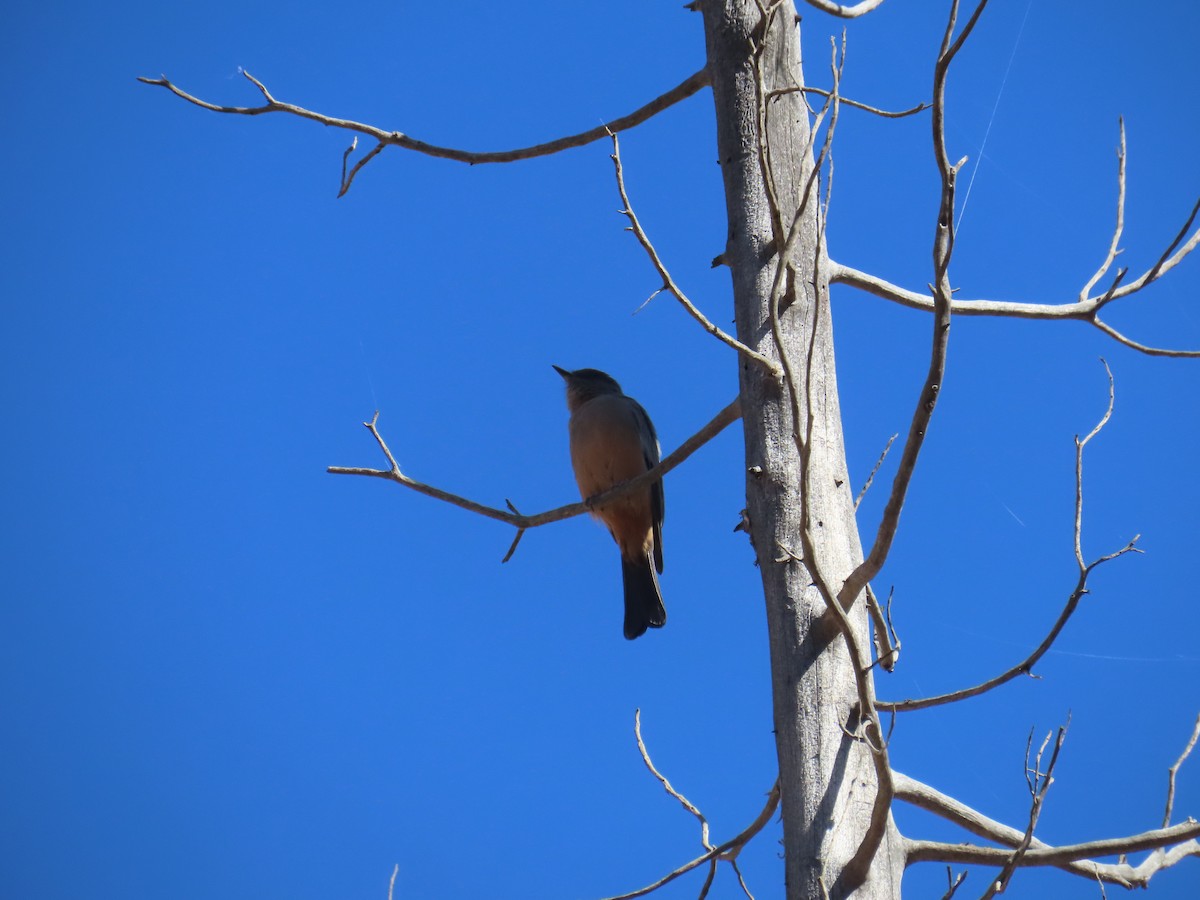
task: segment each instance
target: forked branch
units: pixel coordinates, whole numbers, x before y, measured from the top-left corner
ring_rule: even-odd
[[[1176,775],[1194,747],[1200,732],[1199,719],[1183,752],[1169,771],[1168,810],[1161,828],[1128,836],[1055,847],[1032,837],[1030,828],[1023,832],[989,818],[959,801],[899,772],[893,773],[897,798],[941,817],[984,839],[1004,845],[1000,848],[971,845],[905,840],[906,865],[928,861],[999,866],[1016,860],[1016,867],[1052,866],[1085,878],[1128,888],[1146,887],[1153,875],[1189,857],[1200,857],[1200,823],[1193,818],[1174,826],[1169,825]],[[1154,850],[1140,865],[1132,866],[1124,859],[1125,855],[1142,850]],[[1097,862],[1095,858],[1120,854],[1120,862],[1113,864]],[[1049,786],[1035,780],[1031,779],[1031,791]],[[1026,848],[1018,859],[1015,853],[1023,844]]]
[[[1087,322],[1127,347],[1148,355],[1183,358],[1200,358],[1200,350],[1176,350],[1150,346],[1131,339],[1101,319],[1098,314],[1109,303],[1133,295],[1157,280],[1185,259],[1200,243],[1200,227],[1189,234],[1200,210],[1200,199],[1196,202],[1182,226],[1154,264],[1132,281],[1124,280],[1129,270],[1121,268],[1107,290],[1102,293],[1093,292],[1120,253],[1119,241],[1124,229],[1124,213],[1126,193],[1126,147],[1124,123],[1121,119],[1118,157],[1116,225],[1103,262],[1085,284],[1074,302],[1048,304],[980,299],[952,299],[951,310],[954,315],[1008,317],[1047,320],[1077,320]],[[931,312],[935,305],[929,296],[894,285],[877,276],[831,261],[831,283],[846,284],[889,301]]]
[[[1094,428],[1082,440],[1076,435],[1076,474],[1073,542],[1078,571],[1077,582],[1060,614],[1049,631],[1036,648],[1024,659],[1004,672],[975,686],[932,697],[894,702],[878,701],[879,709],[898,712],[929,708],[966,699],[989,691],[1021,675],[1030,675],[1034,667],[1052,646],[1088,591],[1088,579],[1092,571],[1103,564],[1131,552],[1140,552],[1136,546],[1140,535],[1135,535],[1124,547],[1101,556],[1089,563],[1085,562],[1082,551],[1083,465],[1083,451],[1087,444],[1100,433],[1111,417],[1114,404],[1114,380],[1106,361],[1101,360],[1105,367],[1109,385],[1108,402],[1104,413]]]
[[[996,894],[1006,890],[1013,874],[1030,847],[1046,794],[1053,781],[1053,773],[1067,730],[1067,724],[1059,728],[1053,751],[1046,770],[1042,771],[1042,758],[1052,736],[1049,732],[1038,751],[1031,767],[1030,755],[1033,733],[1031,728],[1025,754],[1025,767],[1026,779],[1031,797],[1031,805],[1028,823],[1021,840],[997,877],[991,881],[980,900],[991,900]]]
[[[635,714],[635,736],[640,756],[647,768],[668,794],[676,800],[699,821],[701,828],[701,843],[705,851],[702,855],[686,863],[649,885],[631,892],[607,898],[605,900],[629,900],[649,894],[706,863],[710,866],[699,896],[700,900],[704,900],[713,882],[718,862],[724,861],[730,864],[745,895],[753,900],[737,863],[737,857],[748,842],[762,830],[770,820],[778,805],[780,794],[778,779],[770,791],[764,808],[750,825],[734,838],[716,847],[710,842],[708,822],[698,808],[671,784],[652,762],[642,737],[640,725],[640,709]]]

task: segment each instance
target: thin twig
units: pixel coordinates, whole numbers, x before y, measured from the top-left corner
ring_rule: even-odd
[[[894,433],[888,440],[883,450],[859,493],[855,499],[854,510],[857,512],[859,505],[872,484],[874,478],[885,459],[892,445],[898,436],[898,433]]]
[[[710,321],[690,300],[674,280],[643,229],[630,203],[624,180],[618,138],[615,133],[610,133],[613,149],[611,156],[614,166],[617,184],[622,204],[621,214],[625,215],[630,222],[632,231],[647,254],[663,282],[663,288],[674,296],[694,319],[710,334],[748,358],[762,365],[776,378],[780,372],[778,364],[748,347]]]
[[[749,889],[742,872],[737,863],[736,858],[731,858],[729,861],[735,873],[742,891],[749,900],[755,900],[754,896]]]
[[[943,896],[942,900],[951,900],[959,887],[965,880],[968,874],[968,870],[963,870],[955,879],[951,867],[947,865],[947,875],[948,887],[947,891]]]
[[[1187,219],[1173,240],[1164,251],[1157,262],[1134,284],[1139,288],[1154,281],[1184,256],[1200,242],[1200,228],[1192,236],[1188,242],[1179,252],[1172,256],[1173,251],[1183,240],[1200,210],[1200,198],[1194,205]]]
[[[1107,292],[1095,302],[1093,318],[1098,314],[1099,310],[1112,301],[1116,291],[1128,273],[1128,267],[1119,267]]]
[[[1081,574],[1085,574],[1087,570],[1082,551],[1083,465],[1083,452],[1086,445],[1103,429],[1110,419],[1114,408],[1115,396],[1115,382],[1110,368],[1105,359],[1101,358],[1108,380],[1108,401],[1106,409],[1102,417],[1092,429],[1082,440],[1076,434],[1075,438],[1076,456],[1076,479],[1074,527],[1074,552]]]
[[[1053,644],[1075,611],[1081,598],[1087,593],[1086,575],[1081,575],[1076,587],[1052,628],[1034,651],[1021,662],[1002,673],[975,686],[936,696],[893,702],[882,700],[876,701],[879,710],[901,712],[925,709],[956,702],[985,693],[1008,682],[1020,675],[1029,675],[1036,664]],[[1087,567],[1088,574],[1099,564],[1130,552],[1141,552],[1135,547],[1136,537],[1117,552],[1099,558]]]
[[[715,858],[710,861],[705,880],[698,895],[698,900],[705,900],[711,887],[714,882],[718,863]]]
[[[1077,299],[1081,302],[1085,302],[1094,286],[1104,275],[1120,252],[1119,242],[1124,226],[1124,214],[1126,194],[1126,143],[1124,123],[1122,116],[1119,120],[1120,141],[1117,152],[1118,160],[1118,190],[1116,223],[1108,251],[1104,260],[1099,268],[1083,287]]]
[[[350,188],[355,177],[362,168],[385,149],[387,144],[381,141],[376,146],[354,165],[347,176],[345,172],[346,160],[349,154],[354,148],[354,144],[348,149],[343,160],[343,178],[338,194],[338,198],[344,196]],[[357,142],[357,136],[353,139]]]
[[[886,609],[881,607],[870,583],[865,587],[867,611],[872,621],[872,631],[876,654],[876,661],[872,665],[881,665],[888,673],[893,671],[900,655],[901,643],[896,633],[891,615],[891,607],[894,591],[889,591]]]
[[[1184,749],[1174,764],[1168,769],[1168,787],[1165,810],[1163,820],[1163,828],[1168,827],[1172,816],[1176,783],[1176,778],[1178,771],[1191,753],[1200,738],[1200,716],[1198,716],[1189,740]]]
[[[709,825],[705,817],[693,803],[672,786],[669,780],[656,768],[649,755],[642,737],[640,723],[640,708],[635,710],[634,728],[637,746],[642,759],[648,769],[669,795],[676,799],[683,807],[699,821],[701,829],[701,843],[706,850],[714,849],[709,839]]]
[[[1060,727],[1051,758],[1045,772],[1041,772],[1041,763],[1045,749],[1051,737],[1049,732],[1039,749],[1032,771],[1029,765],[1029,742],[1026,749],[1026,776],[1031,796],[1031,805],[1027,827],[1019,843],[997,876],[990,883],[980,900],[988,900],[1007,889],[1012,876],[1031,846],[1035,827],[1039,818],[1046,794],[1053,781],[1053,773],[1070,721],[1069,715],[1067,723]],[[1030,744],[1033,737],[1030,731]]]
[[[1172,358],[1200,358],[1200,350],[1179,350],[1149,346],[1131,339],[1101,320],[1097,316],[1093,316],[1090,321],[1094,326],[1120,343],[1130,348],[1147,355]]]
[[[358,135],[354,135],[351,143],[348,148],[344,151],[342,163],[342,170],[341,183],[344,187],[346,183],[346,178],[348,158],[354,151],[357,147],[358,141]]]
[[[779,784],[777,780],[768,795],[767,803],[754,821],[735,837],[700,856],[682,865],[649,885],[634,891],[610,897],[604,900],[629,900],[649,894],[701,865],[712,861],[736,849],[742,848],[768,824],[778,807],[780,796]]]
[[[931,103],[921,102],[916,106],[908,109],[897,111],[888,111],[845,97],[841,97],[840,102],[847,106],[865,111],[884,118],[895,119],[915,115],[931,107]],[[829,98],[831,92],[826,89],[810,86],[791,86],[770,91],[767,95],[768,101],[789,93],[801,92],[806,94],[811,93]]]

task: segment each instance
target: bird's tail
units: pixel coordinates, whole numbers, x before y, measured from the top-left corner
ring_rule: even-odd
[[[624,624],[624,636],[631,640],[640,636],[650,627],[659,628],[666,623],[666,615],[656,574],[648,553],[632,560],[622,555],[622,569],[625,611]]]

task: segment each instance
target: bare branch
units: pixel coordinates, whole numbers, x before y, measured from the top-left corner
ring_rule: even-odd
[[[1154,266],[1125,291],[1128,293],[1154,281],[1190,252],[1200,241],[1200,228],[1193,234],[1179,251],[1175,252],[1176,248],[1187,234],[1200,210],[1200,198],[1194,205],[1187,219],[1172,242],[1168,246]]]
[[[717,867],[717,859],[710,860],[708,871],[700,892],[698,896],[698,900],[705,900],[712,885],[715,879]]]
[[[876,463],[870,473],[867,479],[855,500],[854,509],[857,512],[859,505],[872,484],[874,478],[885,459],[892,445],[898,436],[898,433],[894,433],[888,440]]]
[[[806,0],[810,5],[827,13],[844,18],[855,18],[871,12],[882,4],[884,0],[861,0],[857,3],[849,6],[836,3],[831,0]]]
[[[1115,385],[1112,373],[1106,361],[1101,358],[1108,380],[1108,404],[1102,417],[1082,441],[1076,434],[1075,438],[1076,456],[1076,478],[1074,532],[1074,552],[1082,576],[1087,574],[1087,569],[1082,552],[1082,522],[1083,488],[1082,468],[1084,447],[1101,431],[1110,419],[1113,411],[1115,398]]]
[[[951,866],[947,866],[947,875],[948,887],[947,891],[943,896],[942,900],[951,900],[957,890],[965,880],[968,874],[968,870],[964,870],[955,878],[953,875]]]
[[[1106,256],[1100,267],[1082,288],[1078,298],[1079,302],[1086,302],[1090,291],[1106,272],[1120,252],[1119,242],[1124,226],[1124,213],[1126,194],[1126,143],[1123,116],[1119,120],[1120,142],[1117,152],[1118,160],[1118,191],[1116,223],[1113,236]]]
[[[937,815],[982,838],[1010,847],[1017,847],[1023,839],[1023,833],[1015,828],[992,819],[954,798],[942,793],[934,788],[900,772],[894,772],[893,775],[897,799]],[[1094,869],[1079,862],[1074,862],[1061,867],[1078,875],[1092,877]],[[1031,842],[1031,848],[1046,849],[1048,845],[1034,837]]]
[[[311,120],[327,126],[348,130],[369,136],[385,146],[396,146],[430,156],[471,164],[500,163],[529,159],[552,154],[594,142],[612,133],[627,130],[641,124],[660,112],[696,93],[710,83],[707,70],[701,69],[670,90],[629,114],[587,131],[528,147],[501,151],[476,152],[435,145],[410,137],[404,133],[327,115],[275,100],[262,83],[243,70],[245,77],[256,85],[267,101],[265,105],[257,107],[221,106],[198,98],[182,90],[168,80],[165,75],[158,78],[138,77],[139,82],[163,87],[189,103],[214,112],[251,116],[280,112]]]
[[[701,865],[728,856],[734,859],[739,851],[769,823],[779,804],[780,792],[778,780],[768,794],[767,803],[754,821],[737,836],[681,866],[649,885],[631,892],[606,898],[604,900],[626,900],[647,895]]]
[[[620,212],[629,219],[633,233],[650,258],[651,262],[663,281],[663,288],[675,296],[687,311],[707,332],[748,358],[762,365],[777,378],[781,371],[777,363],[749,348],[711,322],[690,300],[678,286],[661,260],[641,225],[630,203],[624,181],[618,138],[615,133],[610,133],[613,150],[611,157],[614,164],[617,185],[623,206]]]
[[[656,466],[642,474],[586,500],[532,515],[522,515],[510,502],[507,510],[491,507],[413,479],[403,473],[379,431],[377,425],[379,413],[364,425],[372,434],[389,462],[390,468],[385,470],[365,468],[330,466],[326,471],[332,474],[367,476],[386,479],[433,498],[516,527],[518,533],[505,560],[510,558],[524,530],[583,514],[661,479],[741,415],[740,398],[730,403],[702,428],[684,442]]]
[[[1109,288],[1104,295],[1096,301],[1095,308],[1097,312],[1113,300],[1116,291],[1128,273],[1128,267],[1120,267],[1115,275]]]
[[[735,873],[741,888],[743,892],[749,900],[754,900],[754,895],[750,892],[740,868],[737,863],[736,858],[731,858],[729,862]]]
[[[845,97],[840,97],[840,102],[847,106],[858,109],[886,118],[894,119],[906,117],[917,114],[931,107],[931,103],[921,102],[916,106],[905,110],[897,111],[888,111]],[[828,98],[832,94],[829,90],[811,86],[793,86],[770,91],[767,95],[768,100],[790,93],[801,92],[806,94],[811,93]]]
[[[1035,650],[1021,662],[997,676],[972,687],[930,697],[893,702],[881,700],[876,702],[879,710],[901,712],[930,708],[967,699],[987,692],[1008,682],[1020,675],[1030,675],[1034,666],[1050,648],[1076,610],[1081,598],[1088,593],[1086,586],[1087,575],[1100,563],[1130,552],[1139,552],[1134,545],[1136,537],[1128,544],[1114,553],[1093,562],[1080,577],[1076,587],[1052,628]]]
[[[1086,296],[1107,270],[1120,250],[1115,248],[1123,227],[1124,181],[1124,130],[1122,122],[1122,148],[1119,154],[1118,222],[1105,262],[1084,288],[1078,300],[1059,304],[1046,304],[984,299],[952,299],[951,308],[953,315],[1010,317],[1043,320],[1076,320],[1087,322],[1126,346],[1148,355],[1182,358],[1200,358],[1200,350],[1179,350],[1153,347],[1130,339],[1100,319],[1099,312],[1107,303],[1127,297],[1145,288],[1177,265],[1200,244],[1200,227],[1187,236],[1200,210],[1200,199],[1193,207],[1184,224],[1153,266],[1131,282],[1119,283],[1125,273],[1102,295]],[[879,277],[830,260],[830,283],[846,284],[883,299],[916,309],[932,311],[935,305],[929,296],[894,285]]]
[[[935,157],[941,177],[941,196],[933,244],[934,281],[932,285],[934,318],[928,371],[918,399],[892,488],[870,551],[845,581],[838,595],[838,601],[844,607],[851,603],[880,571],[889,554],[916,465],[937,401],[945,372],[952,311],[952,290],[948,275],[954,247],[953,225],[957,174],[965,159],[954,166],[950,164],[945,146],[945,86],[951,62],[969,35],[988,1],[981,0],[956,40],[951,43],[957,16],[958,0],[954,0],[943,39],[942,48],[934,68],[932,128]]]
[[[342,170],[341,183],[344,189],[346,182],[348,157],[354,152],[357,147],[358,141],[358,137],[356,134],[352,139],[351,143],[348,148],[344,151],[342,165]]]
[[[981,0],[958,37],[951,43],[958,13],[958,0],[953,0],[950,13],[941,48],[935,67],[933,111],[933,133],[936,159],[943,182],[943,198],[945,199],[947,181],[952,188],[958,166],[951,166],[945,144],[945,100],[944,91],[950,64],[969,36],[987,4],[987,0]]]
[[[660,783],[669,795],[676,799],[686,810],[698,819],[701,827],[701,842],[706,850],[714,849],[709,839],[709,825],[705,817],[694,804],[672,786],[668,779],[656,768],[651,759],[646,748],[642,737],[640,725],[640,708],[635,710],[635,735],[638,749],[644,763],[651,773]]]
[[[876,663],[889,672],[893,672],[900,653],[901,643],[895,630],[891,615],[892,591],[889,592],[886,608],[882,608],[869,582],[865,589],[866,595],[866,607],[872,621],[873,629],[873,638],[876,654]]]
[[[981,900],[990,900],[997,893],[1007,890],[1012,875],[1029,849],[1046,794],[1053,781],[1053,773],[1069,724],[1069,716],[1068,723],[1058,729],[1058,735],[1049,764],[1045,772],[1041,772],[1041,763],[1045,749],[1051,737],[1049,732],[1039,749],[1032,771],[1029,765],[1029,752],[1033,731],[1030,732],[1030,740],[1026,749],[1026,776],[1031,796],[1031,805],[1027,827],[1020,842],[996,878],[991,881]]]
[[[1200,350],[1180,350],[1152,347],[1130,339],[1094,315],[1090,323],[1122,344],[1147,355],[1175,358],[1200,358]]]
[[[346,171],[346,165],[349,155],[355,148],[357,141],[357,135],[343,157],[343,175],[338,195],[339,199],[348,192],[355,177],[362,168],[385,149],[387,143],[381,142],[354,165],[347,176]]]
[[[1200,844],[1194,839],[1200,836],[1200,822],[1193,820],[1174,826],[1122,837],[1103,839],[1079,844],[1031,848],[1020,861],[1020,867],[1049,867],[1066,868],[1071,863],[1087,860],[1088,876],[1096,875],[1106,881],[1143,887],[1151,875],[1189,856],[1200,856]],[[907,840],[907,864],[932,861],[999,866],[1011,857],[1011,850],[973,845]],[[1102,857],[1168,847],[1172,848],[1158,860],[1153,856],[1140,866],[1098,864],[1091,861],[1091,857]]]
[[[716,853],[717,849],[711,843],[709,825],[705,817],[693,803],[672,786],[668,779],[657,769],[650,758],[641,734],[640,721],[640,708],[635,713],[635,734],[639,752],[644,763],[655,778],[663,787],[669,795],[676,799],[681,805],[699,821],[701,828],[701,842],[706,851],[710,853],[708,873],[700,891],[699,898],[706,897],[713,883],[719,861],[728,861],[733,869],[743,892],[752,900],[753,898],[737,865],[736,859],[744,843],[728,849],[722,853]]]
[[[1144,887],[1157,871],[1167,868],[1188,856],[1200,856],[1200,844],[1187,838],[1200,835],[1200,825],[1185,822],[1182,838],[1179,831],[1164,834],[1161,830],[1137,835],[1138,844],[1124,848],[1130,852],[1155,846],[1167,846],[1179,840],[1186,841],[1164,852],[1153,854],[1136,868],[1123,862],[1116,864],[1099,863],[1084,857],[1111,855],[1121,852],[1120,848],[1095,853],[1067,854],[1068,859],[1030,862],[1030,855],[1036,860],[1039,852],[1060,850],[1033,837],[1021,865],[1053,866],[1079,876],[1125,887]],[[987,817],[957,800],[900,772],[894,772],[896,798],[948,820],[984,839],[1014,848],[1023,840],[1023,832]],[[924,861],[971,863],[1000,866],[1011,856],[1011,851],[998,848],[980,848],[973,845],[941,845],[930,842],[909,842],[906,865]],[[986,858],[950,859],[934,849],[952,846],[986,850],[991,854]],[[1092,848],[1097,844],[1075,845]],[[1142,839],[1152,842],[1143,846]]]
[[[1114,389],[1112,376],[1106,362],[1102,361],[1109,379],[1109,402],[1104,415],[1088,435],[1081,441],[1076,435],[1076,498],[1074,528],[1074,551],[1079,571],[1076,584],[1058,618],[1036,649],[1018,664],[990,679],[972,687],[937,696],[898,702],[878,701],[878,708],[897,712],[923,709],[955,702],[987,692],[1023,674],[1031,674],[1034,666],[1051,647],[1078,607],[1080,601],[1088,592],[1087,582],[1092,571],[1100,565],[1130,552],[1140,552],[1136,546],[1139,536],[1135,536],[1123,547],[1085,564],[1081,548],[1082,512],[1082,456],[1084,448],[1108,422],[1113,408]]]
[[[1168,771],[1168,788],[1163,823],[1164,828],[1169,826],[1173,810],[1176,778],[1178,771],[1195,747],[1200,736],[1200,716],[1199,714],[1189,740],[1181,754]]]
[[[1038,319],[1087,319],[1090,310],[1085,303],[1041,304],[984,299],[966,300],[955,298],[952,302],[952,313],[957,316],[990,316]],[[845,284],[886,300],[911,308],[927,312],[933,311],[934,305],[930,295],[909,290],[895,285],[879,277],[830,260],[831,283]]]

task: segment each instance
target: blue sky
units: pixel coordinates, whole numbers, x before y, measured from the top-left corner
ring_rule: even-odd
[[[134,79],[161,74],[214,103],[257,105],[243,66],[283,100],[468,149],[510,148],[593,127],[672,87],[704,62],[701,20],[675,3],[614,2],[599,10],[549,3],[29,5],[8,11],[0,35],[4,191],[3,505],[8,523],[0,548],[1,896],[383,898],[398,863],[397,897],[598,897],[643,885],[697,853],[698,828],[644,771],[631,734],[635,707],[656,764],[706,812],[719,840],[754,818],[775,775],[762,600],[749,546],[733,529],[743,504],[741,438],[735,425],[668,477],[663,587],[669,626],[631,644],[622,639],[617,555],[603,529],[581,518],[530,532],[505,566],[510,529],[380,481],[326,475],[325,466],[383,464],[362,422],[378,407],[382,430],[408,474],[487,503],[537,511],[575,500],[558,366],[605,368],[648,408],[669,451],[734,397],[736,360],[662,295],[633,315],[658,282],[621,218],[606,144],[518,165],[469,167],[388,149],[336,200],[345,134],[281,116],[241,119],[204,112]],[[894,585],[904,658],[877,686],[882,698],[918,696],[975,683],[1022,658],[1048,628],[1072,587],[1073,434],[1087,432],[1105,408],[1104,355],[1116,376],[1116,413],[1085,459],[1085,554],[1095,558],[1141,533],[1144,552],[1101,567],[1083,606],[1037,674],[966,705],[901,717],[891,745],[895,766],[1015,825],[1027,816],[1022,754],[1028,732],[1073,722],[1037,834],[1056,843],[1138,832],[1160,824],[1167,774],[1200,711],[1196,597],[1200,362],[1144,358],[1081,324],[962,319],[954,325],[946,386],[881,587]],[[1112,234],[1118,115],[1128,127],[1128,200],[1121,263],[1143,272],[1174,236],[1200,192],[1195,5],[995,0],[955,67],[949,93],[951,158],[969,154],[972,186],[951,275],[962,296],[1068,302],[1099,264]],[[917,290],[928,282],[937,183],[926,118],[887,122],[845,109],[839,126],[829,239],[832,257]],[[677,279],[718,324],[730,321],[728,273],[708,268],[726,233],[709,94],[704,91],[621,139],[628,188],[640,217]],[[927,317],[840,289],[834,312],[850,472],[861,483],[890,434],[904,430],[927,362]],[[896,109],[927,98],[945,4],[890,2],[849,28],[845,96]],[[1146,343],[1200,349],[1200,257],[1110,311],[1113,324]],[[756,897],[782,896],[777,823],[741,857]],[[1059,873],[1020,873],[1009,895],[1094,898],[1097,887]],[[827,85],[828,39],[843,23],[803,9],[809,80]],[[1200,861],[1158,876],[1152,897],[1196,897]],[[1200,815],[1200,758],[1180,773],[1175,816]],[[910,836],[960,840],[961,833],[901,806],[898,824]],[[906,896],[941,896],[945,870],[926,865],[905,876]],[[873,534],[891,468],[861,510],[863,535]],[[736,895],[729,872],[720,873],[716,897]],[[696,877],[659,896],[695,896]],[[980,869],[962,889],[977,897],[986,881]]]

